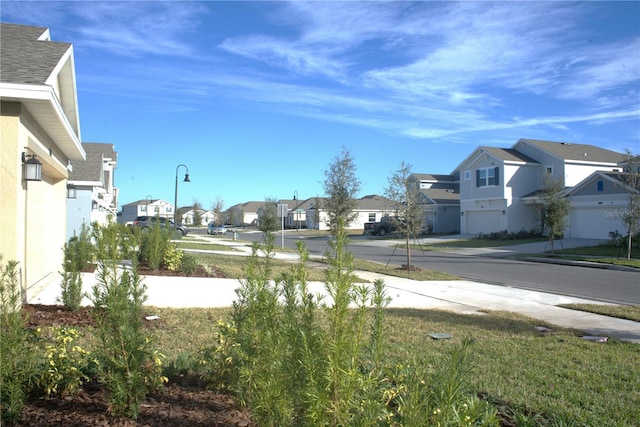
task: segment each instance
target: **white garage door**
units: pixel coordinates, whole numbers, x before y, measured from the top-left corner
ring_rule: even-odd
[[[618,230],[621,234],[625,234],[625,227],[622,222],[619,209],[603,208],[574,208],[570,216],[570,236],[576,238],[584,238],[605,239],[609,238],[609,233],[613,231]]]
[[[473,234],[497,232],[503,230],[502,219],[502,215],[500,210],[488,210],[484,211],[469,211],[465,212],[465,216],[466,226],[465,233]]]

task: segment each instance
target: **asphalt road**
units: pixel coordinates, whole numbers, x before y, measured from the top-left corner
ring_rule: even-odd
[[[484,283],[508,286],[620,304],[640,305],[640,273],[634,272],[551,264],[473,255],[462,255],[446,252],[413,250],[412,255],[412,264],[420,267],[449,273],[465,279]],[[353,238],[348,247],[357,258],[370,260],[394,266],[398,266],[406,263],[406,253],[404,249],[390,247],[385,244],[379,244],[375,240]],[[304,239],[310,255],[323,255],[328,249],[327,239],[319,238]],[[294,248],[299,237],[294,232],[285,234],[285,247]],[[259,234],[240,233],[243,240],[260,240]],[[281,236],[277,234],[275,243],[278,248],[281,244]]]

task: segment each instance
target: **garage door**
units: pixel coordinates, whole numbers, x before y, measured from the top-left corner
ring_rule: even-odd
[[[625,227],[621,219],[621,209],[612,208],[603,208],[574,208],[570,216],[569,226],[570,224],[569,232],[570,236],[576,238],[584,238],[605,239],[609,238],[609,233],[613,231],[618,230],[621,234],[625,234]]]
[[[488,210],[484,211],[469,211],[465,212],[465,216],[466,226],[465,233],[473,234],[497,232],[503,230],[502,219],[502,215],[500,210]]]

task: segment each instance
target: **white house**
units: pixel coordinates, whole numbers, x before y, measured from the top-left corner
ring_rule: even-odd
[[[118,190],[114,184],[114,173],[117,162],[117,156],[113,144],[95,143],[83,143],[82,145],[86,153],[86,161],[72,160],[67,185],[67,240],[74,235],[78,235],[83,223],[88,225],[93,222],[103,224],[107,222],[109,215],[116,219],[117,211],[117,196]]]
[[[198,209],[201,219],[200,224],[194,224],[194,218],[197,211],[192,208],[181,208],[179,211],[179,223],[186,225],[190,225],[201,226],[208,224],[210,222],[215,221],[215,216],[214,211]]]
[[[381,220],[383,216],[392,215],[394,210],[393,208],[394,202],[381,196],[375,195],[368,195],[357,200],[357,207],[355,210],[356,218],[349,224],[348,228],[352,230],[364,230],[364,224],[368,222],[376,222]],[[309,200],[309,207],[306,211],[306,219],[307,229],[328,230],[328,213],[322,206],[326,198],[314,198]]]
[[[122,210],[120,215],[118,218],[118,222],[123,223],[127,223],[134,220],[139,216],[158,216],[173,219],[174,215],[174,205],[161,199],[153,199],[149,198],[139,200],[122,205]]]

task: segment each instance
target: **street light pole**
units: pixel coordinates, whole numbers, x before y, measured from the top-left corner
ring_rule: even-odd
[[[151,195],[147,195],[145,201],[146,199],[146,203],[145,212],[147,216],[150,216],[148,210],[149,202],[152,201],[152,197]]]
[[[188,170],[187,166],[183,164],[181,164],[176,167],[175,183],[175,187],[174,210],[174,227],[177,227],[178,223],[178,171],[181,166],[185,168],[186,171],[185,176],[183,182],[190,182]]]
[[[296,220],[296,228],[298,232],[299,230],[299,214],[298,207],[299,205],[298,194],[297,190],[294,190],[294,200],[296,200],[295,216]]]

